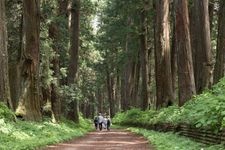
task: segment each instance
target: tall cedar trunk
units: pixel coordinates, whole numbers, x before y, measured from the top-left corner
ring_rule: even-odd
[[[122,72],[120,85],[121,89],[121,95],[120,93],[121,97],[121,109],[122,111],[126,111],[127,110],[126,107],[126,101],[125,97],[126,99],[125,90],[125,76],[124,69]]]
[[[8,72],[8,59],[7,42],[7,35],[6,24],[5,7],[5,0],[1,0],[0,3],[0,68],[1,66],[0,73],[0,101],[4,102],[9,108],[13,108],[10,95],[9,77]]]
[[[141,90],[142,106],[142,110],[144,110],[148,109],[149,99],[148,82],[148,56],[147,39],[147,11],[145,7],[141,12],[141,26],[140,43],[141,46],[140,51],[141,68],[142,78],[142,86]],[[147,8],[147,3],[146,6]]]
[[[92,118],[94,118],[95,114],[95,107],[94,102],[95,104],[96,97],[94,93],[92,93],[90,97],[90,115],[87,117]]]
[[[56,81],[53,83],[51,83],[51,94],[50,98],[51,100],[52,118],[56,122],[60,120],[61,110],[61,102],[59,96],[59,88],[58,90],[59,82],[59,71],[60,73],[59,66],[59,57],[58,59],[59,50],[57,46],[59,30],[56,24],[55,23],[51,23],[49,27],[49,36],[53,41],[54,44],[53,49],[55,53],[55,55],[51,63],[52,64],[53,76],[54,77]]]
[[[156,7],[156,15],[155,36],[155,50],[156,64],[155,62],[156,68],[156,79],[157,97],[156,106],[159,110],[159,108],[168,106],[172,101],[172,96],[173,98],[172,91],[172,81],[171,68],[170,47],[169,26],[169,0],[157,0],[155,1]]]
[[[116,103],[115,106],[116,104],[115,108],[115,112],[117,112],[121,111],[121,99],[120,92],[121,86],[120,88],[120,83],[121,79],[120,81],[120,76],[117,70],[116,84],[116,88],[114,89],[116,89],[115,94],[115,99]]]
[[[125,71],[125,93],[126,97],[125,100],[126,110],[129,109],[131,102],[131,94],[132,86],[131,88],[132,82],[131,84],[132,76],[132,60],[129,59],[126,64]]]
[[[53,49],[55,53],[55,55],[51,63],[52,64],[53,76],[54,77],[56,81],[53,83],[51,83],[51,99],[52,117],[53,121],[55,120],[56,122],[60,120],[61,110],[61,102],[59,94],[59,88],[58,90],[59,84],[59,75],[60,71],[59,64],[59,56],[58,58],[59,51],[58,44],[57,44],[59,40],[58,38],[59,36],[59,26],[55,23],[54,22],[50,24],[49,29],[49,35],[51,39],[52,39],[54,44]],[[66,12],[68,3],[68,0],[64,0],[66,1],[61,1],[57,2],[59,3],[58,15],[61,16],[66,16]]]
[[[20,67],[21,53],[23,36],[23,16],[22,12],[21,12],[18,19],[20,20],[20,26],[18,27],[19,33],[18,31],[19,37],[19,45],[18,43],[19,48],[17,53],[17,57],[14,62],[10,62],[9,67],[9,78],[10,90],[11,98],[14,111],[17,107],[20,94],[21,91],[20,86],[20,72],[21,74]],[[20,5],[22,6],[22,2]]]
[[[107,69],[107,74],[106,72],[107,76],[106,74],[107,78],[106,79],[107,89],[108,99],[110,112],[111,114],[112,104],[113,106],[112,93],[112,87],[111,83],[110,79],[111,81],[110,76],[109,69]]]
[[[125,100],[126,110],[129,109],[130,105],[131,107],[132,96],[131,98],[132,84],[132,59],[128,59],[125,66],[125,96],[126,94]],[[129,45],[129,40],[128,38],[126,51],[128,54],[129,56],[130,54],[130,52],[128,47]]]
[[[172,33],[171,46],[171,65],[172,81],[172,87],[173,95],[173,99],[176,99],[176,92],[177,76],[177,50],[175,44],[176,40],[175,29],[176,24],[175,26],[175,5],[173,1],[172,5],[171,18],[173,22],[172,23],[172,27],[173,27],[172,31],[173,35]]]
[[[224,75],[225,68],[224,70],[225,64],[225,2],[224,0],[220,0],[219,9],[218,31],[217,46],[217,50],[216,61],[214,73],[214,83],[217,83]]]
[[[102,89],[99,88],[97,91],[97,95],[98,105],[98,112],[103,112],[103,96]]]
[[[19,104],[17,110],[16,109],[16,114],[23,117],[26,120],[40,120],[41,118],[40,108],[39,81],[39,53],[40,55],[39,48],[40,42],[39,38],[40,28],[40,4],[39,0],[34,0],[32,1],[28,0],[24,0],[23,3],[24,25],[23,23],[24,38],[23,41],[24,41],[23,45],[21,63],[21,85],[20,83],[21,88],[21,92],[19,100]]]
[[[133,61],[132,66],[132,71],[131,86],[131,101],[130,106],[133,107],[140,107],[137,105],[141,103],[137,100],[138,96],[139,83],[140,73],[140,68],[141,70],[140,65],[140,57],[139,54],[136,61]]]
[[[108,68],[107,70],[107,88],[108,94],[109,104],[109,108],[111,117],[113,117],[115,114],[115,106],[114,108],[115,104],[115,95],[114,97],[115,93],[115,89],[113,88],[115,88],[114,77],[113,79],[112,75],[110,75]]]
[[[124,111],[128,110],[130,105],[129,101],[130,99],[129,94],[130,82],[131,66],[130,66],[131,61],[130,59],[125,62],[124,67],[122,72],[121,83],[121,107],[123,111]],[[128,53],[128,44],[129,39],[128,34],[126,35],[124,51],[127,53]],[[128,17],[128,25],[130,24],[130,20]]]
[[[195,94],[195,88],[194,77],[193,68],[192,57],[190,40],[189,23],[188,9],[187,0],[176,0],[176,29],[175,27],[176,35],[176,45],[178,57],[178,77],[179,97],[179,106],[181,106]]]
[[[138,95],[139,93],[140,79],[141,66],[140,61],[140,56],[138,53],[138,56],[136,64],[134,65],[136,65],[135,69],[136,67],[135,76],[134,90],[134,94],[133,98],[134,100],[133,99],[134,103],[134,107],[139,107],[138,104],[139,106]]]
[[[68,84],[71,85],[75,85],[77,79],[76,79],[78,67],[78,60],[79,42],[80,23],[80,0],[72,0],[71,4],[70,15],[71,15],[70,22],[70,34],[71,32],[70,39],[70,46],[71,44],[70,51],[70,57],[68,71]],[[69,107],[68,118],[78,123],[79,121],[79,107],[78,100],[73,100],[69,105]]]
[[[115,103],[116,105],[115,101],[116,103],[115,97],[116,99],[116,94],[115,96],[116,92],[115,93],[116,90],[115,77],[112,76],[111,79],[112,93],[111,91],[112,97],[111,95],[112,99],[112,106],[110,108],[110,113],[111,117],[114,117],[116,112],[115,109]]]
[[[204,89],[209,88],[211,84],[212,70],[212,56],[211,51],[210,30],[209,19],[208,4],[208,0],[194,0],[194,7],[192,17],[192,22],[195,22],[195,24],[192,28],[193,38],[195,35],[195,38],[192,42],[192,46],[194,53],[194,71],[195,79],[196,91],[197,93],[201,93]]]

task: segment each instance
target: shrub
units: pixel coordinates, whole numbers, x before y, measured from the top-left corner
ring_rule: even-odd
[[[6,121],[14,121],[15,119],[15,115],[14,114],[4,103],[0,102],[0,119],[4,119]]]
[[[204,91],[202,94],[195,96],[182,107],[173,106],[156,111],[157,110],[142,111],[139,109],[131,109],[126,112],[122,113],[118,113],[113,119],[116,123],[125,124],[133,123],[138,122],[143,125],[163,124],[167,123],[175,125],[182,123],[188,124],[200,128],[204,128],[213,130],[217,131],[223,129],[225,126],[225,78],[223,78],[218,84],[214,85],[212,89]]]

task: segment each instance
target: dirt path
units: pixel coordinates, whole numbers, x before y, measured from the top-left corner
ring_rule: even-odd
[[[76,139],[63,143],[62,143],[55,145],[48,146],[45,150],[152,150],[154,149],[150,147],[147,140],[140,136],[127,131],[115,129],[110,130],[112,131],[99,131],[91,132],[85,136],[81,138]]]

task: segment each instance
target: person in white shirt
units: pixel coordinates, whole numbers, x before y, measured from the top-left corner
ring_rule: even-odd
[[[99,129],[101,132],[102,128],[102,124],[104,119],[101,113],[99,113],[98,119]]]
[[[103,128],[106,129],[107,127],[107,120],[106,116],[104,116],[103,121]]]

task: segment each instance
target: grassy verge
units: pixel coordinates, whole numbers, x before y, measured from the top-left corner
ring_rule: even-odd
[[[151,145],[152,145],[158,150],[224,150],[223,146],[218,145],[210,146],[206,146],[206,145],[195,142],[189,139],[178,135],[173,133],[164,133],[148,130],[140,128],[126,128],[129,130],[135,133],[142,135],[148,139]]]
[[[26,150],[39,148],[50,144],[57,143],[62,141],[71,139],[75,137],[78,137],[83,135],[92,129],[92,128],[89,121],[82,119],[81,118],[80,124],[76,124],[72,122],[66,120],[58,124],[51,123],[50,121],[36,122],[31,122],[19,121],[15,122],[9,121],[5,121],[4,119],[0,119],[0,149],[3,150],[19,150],[26,149]]]

